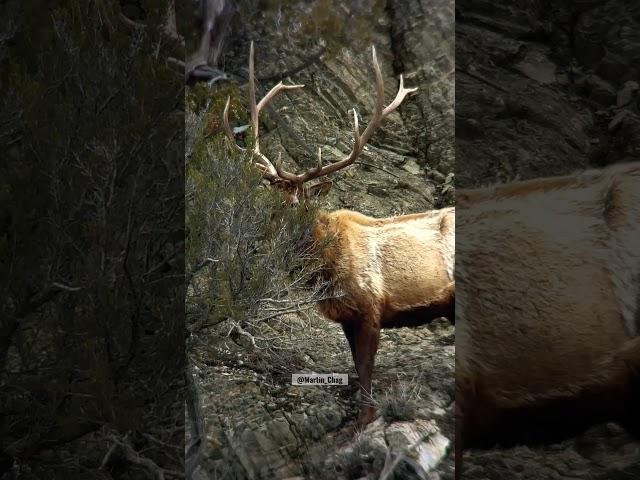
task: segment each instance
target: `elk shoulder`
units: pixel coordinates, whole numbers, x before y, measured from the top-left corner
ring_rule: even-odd
[[[444,304],[450,307],[453,301],[454,247],[454,208],[449,208],[423,213],[376,219],[355,212],[343,210],[320,214],[315,224],[314,237],[317,242],[328,241],[324,256],[329,278],[344,295],[341,299],[327,300],[320,305],[321,311],[332,320],[342,323],[356,317],[374,319],[378,327],[404,326],[403,321],[396,325],[404,312],[418,311],[417,317],[428,315],[428,308]],[[426,323],[428,319],[424,318],[414,324]]]

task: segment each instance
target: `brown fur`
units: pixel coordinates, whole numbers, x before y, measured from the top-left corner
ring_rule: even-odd
[[[315,223],[313,235],[318,244],[328,243],[323,254],[329,278],[336,291],[344,292],[342,297],[325,300],[319,303],[319,309],[324,316],[341,324],[350,345],[361,388],[366,396],[371,396],[371,376],[381,328],[422,325],[440,316],[446,316],[453,322],[455,298],[453,276],[454,208],[447,208],[424,213],[379,219],[371,218],[356,212],[344,210],[320,214]],[[375,412],[370,406],[361,410],[358,423],[365,424],[373,420]]]
[[[605,420],[616,420],[630,424],[637,422],[638,385],[640,368],[640,346],[637,302],[640,292],[640,163],[631,163],[571,176],[521,182],[484,189],[459,191],[457,226],[460,240],[456,246],[456,281],[458,288],[456,346],[456,366],[457,454],[459,459],[463,447],[543,437],[547,434],[567,434],[588,424]]]

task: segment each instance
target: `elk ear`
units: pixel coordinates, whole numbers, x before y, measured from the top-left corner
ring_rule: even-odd
[[[330,190],[332,186],[332,181],[328,180],[314,185],[306,189],[306,196],[310,198],[313,197],[318,197],[326,195]]]

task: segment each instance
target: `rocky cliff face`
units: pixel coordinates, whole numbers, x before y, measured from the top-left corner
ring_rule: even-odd
[[[403,74],[408,87],[418,86],[418,93],[387,120],[374,136],[355,167],[346,175],[336,175],[334,188],[329,200],[329,207],[357,208],[364,213],[379,216],[427,209],[452,202],[452,196],[443,194],[446,176],[453,172],[453,4],[448,1],[428,2],[422,1],[400,2],[360,1],[348,4],[325,2],[283,2],[276,8],[260,11],[251,8],[237,15],[247,20],[237,27],[225,58],[226,71],[231,73],[240,85],[245,84],[249,41],[255,42],[259,94],[263,94],[279,80],[305,84],[305,89],[289,93],[274,104],[263,120],[262,143],[266,152],[275,159],[280,152],[286,166],[300,169],[314,165],[318,147],[322,147],[325,161],[336,160],[349,151],[353,135],[349,110],[355,106],[363,125],[370,118],[374,103],[374,81],[370,47],[375,44],[384,76],[387,104],[397,92],[399,74]]]
[[[639,159],[640,123],[638,96],[638,58],[640,54],[640,3],[614,0],[569,2],[523,1],[506,2],[469,1],[456,2],[456,186],[465,187],[568,173],[574,170]],[[597,426],[573,439],[545,447],[522,447],[468,452],[465,458],[464,479],[633,478],[638,477],[638,454],[640,446],[614,425]]]
[[[222,63],[232,82],[217,82],[209,88],[213,108],[223,102],[229,91],[237,107],[231,119],[235,127],[246,124],[246,85],[249,42],[254,40],[259,98],[279,81],[306,85],[279,98],[261,119],[261,150],[274,160],[280,155],[288,170],[301,170],[315,164],[318,146],[327,162],[350,152],[353,133],[348,109],[356,107],[364,129],[374,107],[374,81],[370,47],[375,44],[384,77],[387,103],[396,95],[399,74],[404,74],[406,87],[418,86],[418,93],[387,119],[353,167],[333,176],[334,186],[322,205],[326,209],[349,208],[377,217],[422,211],[453,203],[453,1],[361,1],[353,2],[272,2],[268,9],[259,10],[256,2],[242,2]],[[453,328],[446,321],[430,328],[404,329],[383,333],[374,376],[374,391],[388,413],[358,437],[353,434],[353,421],[357,412],[351,355],[340,327],[318,317],[314,310],[305,310],[301,318],[289,315],[253,333],[256,339],[278,336],[265,352],[241,336],[220,337],[218,332],[192,340],[191,354],[206,427],[205,461],[195,475],[217,471],[239,479],[327,478],[356,478],[379,473],[400,454],[407,456],[395,469],[402,478],[423,478],[427,473],[453,479]],[[301,371],[350,373],[350,387],[291,387],[291,374]],[[298,345],[278,362],[277,348],[283,338]],[[404,451],[420,437],[425,437],[410,453]]]
[[[464,187],[495,182],[567,173],[577,169],[639,158],[640,136],[638,110],[638,69],[636,60],[640,54],[640,6],[632,2],[612,1],[602,2],[513,2],[499,7],[492,2],[456,2],[456,126],[457,186]]]

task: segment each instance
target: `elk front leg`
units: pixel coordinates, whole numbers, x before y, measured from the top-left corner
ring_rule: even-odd
[[[356,330],[353,324],[350,323],[346,324],[346,323],[341,325],[346,338],[349,344],[353,360],[355,365],[356,358],[355,353],[355,336]]]
[[[378,346],[380,331],[379,327],[362,323],[357,329],[355,333],[355,352],[354,357],[355,367],[358,374],[360,389],[362,396],[362,401],[366,403],[361,407],[357,422],[360,427],[372,422],[375,417],[376,410],[373,404],[372,393],[372,374],[374,361]]]
[[[429,308],[434,316],[437,315],[446,317],[451,324],[455,324],[455,282],[452,282],[443,288],[431,299],[431,303],[429,304]]]

